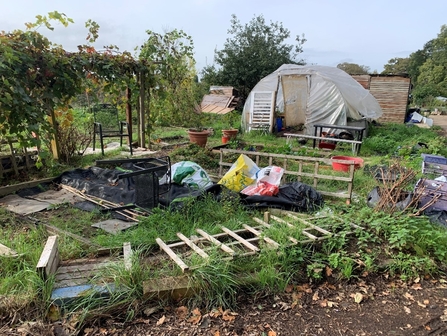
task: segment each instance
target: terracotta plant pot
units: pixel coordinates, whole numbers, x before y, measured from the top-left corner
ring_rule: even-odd
[[[222,130],[223,136],[225,136],[229,138],[230,139],[236,139],[238,132],[238,130],[236,129],[229,129],[225,130]]]
[[[207,130],[199,131],[191,129],[187,131],[189,136],[190,140],[191,143],[195,143],[198,145],[202,147],[205,147],[207,142],[208,137],[210,134],[211,133]]]
[[[222,144],[227,144],[229,142],[230,138],[227,136],[222,136]]]

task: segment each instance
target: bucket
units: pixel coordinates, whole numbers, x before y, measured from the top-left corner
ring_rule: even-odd
[[[354,168],[355,169],[357,169],[363,166],[364,160],[360,158],[356,157],[342,156],[334,156],[330,159],[335,160],[355,161]],[[346,163],[332,162],[332,164],[333,170],[340,171],[348,172],[350,167],[350,164]]]
[[[279,133],[282,129],[283,125],[283,121],[281,117],[277,117],[276,120],[277,133],[278,131]]]

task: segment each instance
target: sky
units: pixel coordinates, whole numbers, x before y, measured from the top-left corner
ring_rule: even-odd
[[[191,36],[194,42],[195,59],[198,71],[214,62],[214,51],[222,49],[227,38],[230,25],[231,15],[235,14],[243,25],[256,16],[263,15],[267,23],[274,22],[281,22],[285,28],[289,29],[292,37],[287,43],[293,43],[296,35],[304,34],[307,41],[303,46],[304,51],[300,56],[309,64],[333,66],[344,62],[355,63],[370,67],[371,72],[376,71],[381,72],[390,59],[396,57],[405,57],[423,47],[426,42],[437,37],[442,25],[447,23],[447,0],[375,0],[369,1],[353,0],[220,0],[71,0],[0,0],[0,31],[10,31],[16,29],[25,29],[25,22],[35,22],[35,15],[43,15],[56,10],[71,18],[76,22],[66,27],[56,24],[53,33],[43,28],[39,28],[40,32],[48,36],[51,41],[62,45],[67,51],[75,51],[77,45],[86,44],[87,29],[83,26],[89,18],[100,24],[99,39],[95,46],[99,49],[106,45],[117,45],[121,51],[127,50],[133,52],[135,48],[142,45],[147,36],[146,31],[150,30],[161,33],[173,29],[181,29]]]

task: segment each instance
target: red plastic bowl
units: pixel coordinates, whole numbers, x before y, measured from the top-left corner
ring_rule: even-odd
[[[354,169],[357,169],[363,166],[364,160],[360,158],[356,157],[342,156],[334,156],[330,159],[335,160],[355,161]],[[346,163],[347,164],[343,163],[335,162],[333,160],[332,164],[333,170],[339,171],[343,171],[348,172],[349,170],[350,164]]]

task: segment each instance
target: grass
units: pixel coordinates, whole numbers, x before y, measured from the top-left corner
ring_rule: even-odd
[[[320,219],[311,222],[321,227],[331,227],[338,233],[318,244],[292,245],[289,237],[299,240],[308,239],[302,233],[303,223],[287,218],[294,228],[272,219],[270,228],[263,230],[263,235],[279,243],[281,247],[276,250],[261,242],[262,251],[256,255],[228,260],[227,255],[217,249],[206,250],[210,257],[206,260],[194,254],[185,257],[185,262],[194,269],[188,275],[197,288],[195,295],[184,302],[192,306],[201,306],[211,308],[236,306],[240,293],[259,294],[282,292],[289,284],[307,281],[328,281],[347,280],[379,273],[386,273],[406,280],[420,276],[433,276],[445,270],[447,259],[447,234],[444,228],[433,224],[425,217],[416,217],[403,213],[385,214],[366,207],[365,198],[376,183],[367,169],[360,169],[355,173],[354,192],[357,196],[350,207],[340,201],[328,200],[326,210],[336,218]],[[175,208],[154,210],[152,215],[141,219],[138,225],[114,236],[90,227],[93,222],[105,219],[107,215],[83,212],[66,204],[52,210],[40,218],[57,227],[88,238],[102,247],[118,247],[130,241],[134,252],[131,270],[126,269],[121,261],[99,272],[92,280],[92,284],[110,286],[121,289],[112,293],[108,299],[99,299],[92,291],[67,310],[81,325],[105,313],[113,314],[125,321],[135,318],[147,300],[142,295],[142,284],[145,279],[181,275],[180,269],[166,257],[155,260],[151,256],[158,248],[154,240],[159,237],[166,242],[178,241],[177,231],[189,237],[197,234],[195,230],[199,228],[211,234],[219,234],[221,225],[233,230],[241,229],[244,223],[255,226],[251,218],[262,214],[244,209],[232,194],[227,194],[220,202],[209,196],[198,199],[186,199]],[[29,228],[29,222],[0,208],[0,242],[22,254],[19,258],[0,258],[0,298],[9,302],[10,306],[25,310],[38,303],[42,306],[34,316],[45,316],[51,307],[49,297],[53,281],[43,282],[36,274],[35,267],[48,234],[41,228]],[[445,139],[432,130],[402,125],[373,126],[360,152],[368,166],[387,164],[398,158],[405,166],[420,170],[422,152],[446,155]],[[293,147],[286,144],[285,140],[259,133],[239,134],[239,140],[246,150],[262,143],[265,152],[322,157],[334,154],[349,154],[351,147],[341,148],[331,154],[306,147]],[[172,162],[183,160],[194,160],[206,170],[215,170],[218,166],[219,155],[194,145],[176,148],[170,155]],[[63,260],[85,257],[91,253],[73,239],[61,236],[60,251]],[[215,127],[215,134],[209,139],[211,144],[220,144],[220,130],[228,124],[213,115],[208,122]],[[154,129],[153,137],[175,137],[184,133],[184,129]],[[96,159],[105,159],[100,155],[79,158],[75,165],[83,167],[92,165]],[[56,165],[47,169],[49,175],[54,174],[70,167]],[[327,186],[328,190],[336,190],[341,187],[332,181]],[[427,143],[428,149],[415,146],[418,142]],[[360,225],[363,229],[352,229],[348,223]],[[114,157],[118,152],[106,153],[106,158]],[[325,170],[325,174],[338,174],[330,170]],[[240,142],[233,142],[231,146],[240,146]]]

